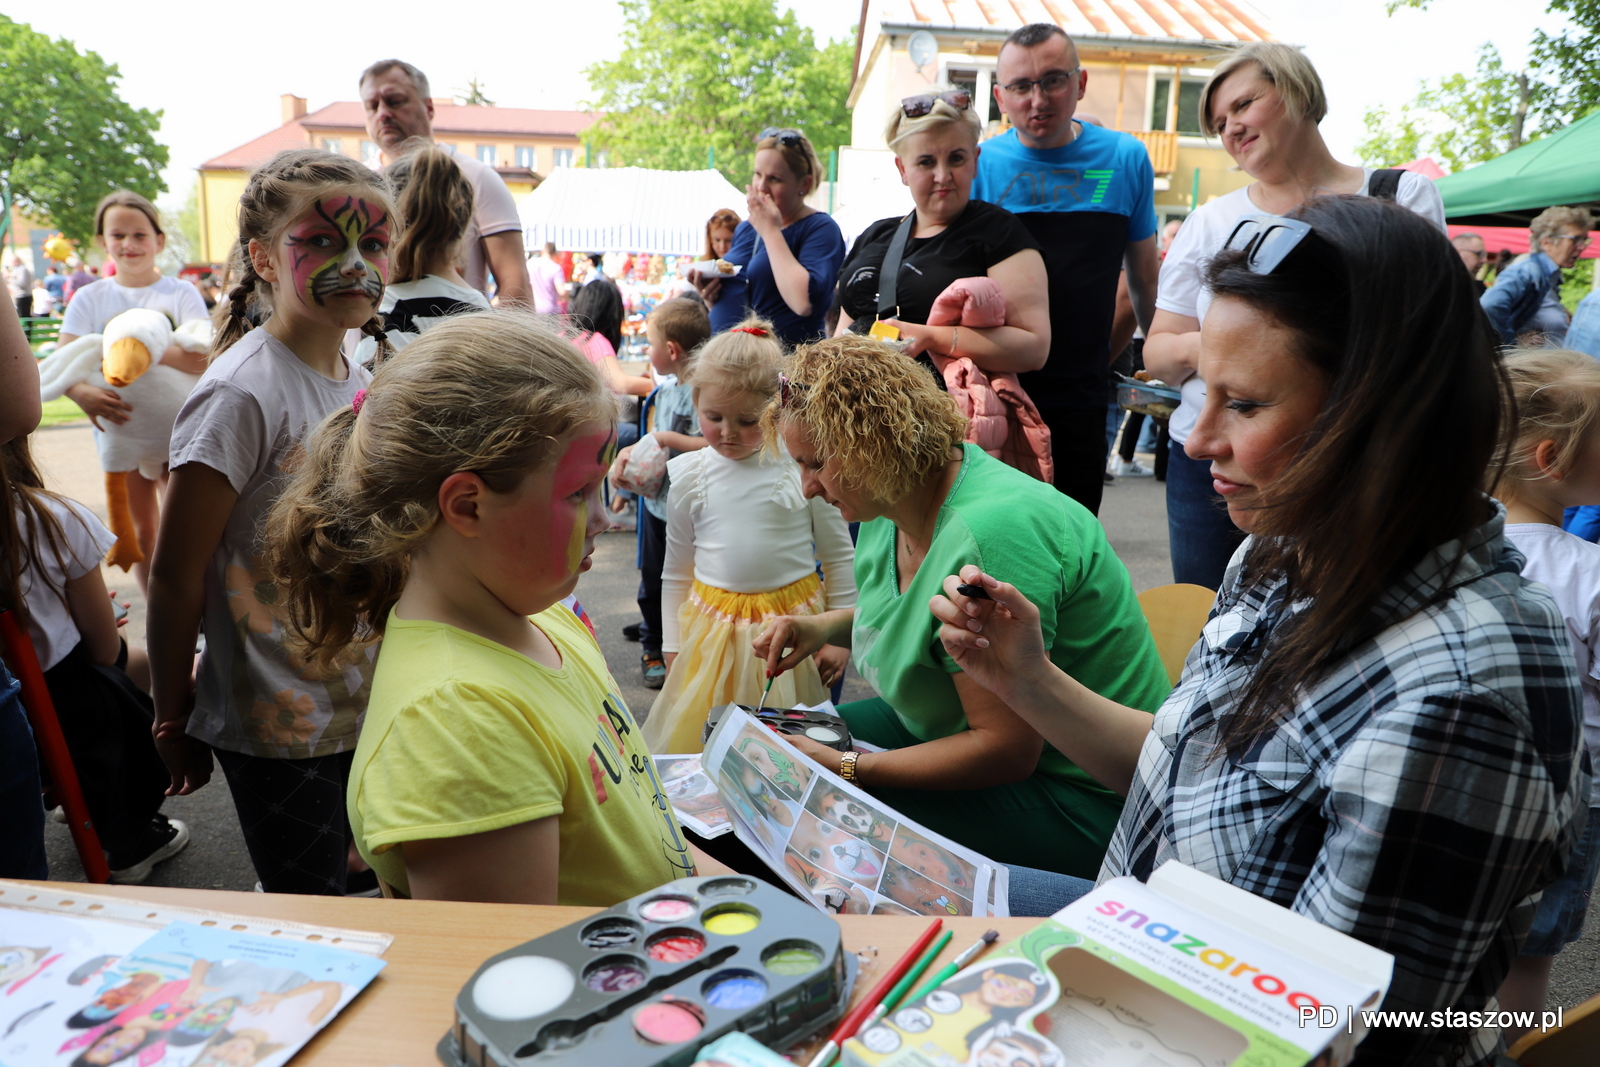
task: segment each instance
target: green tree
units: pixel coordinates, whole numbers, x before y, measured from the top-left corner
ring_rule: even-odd
[[[1535,33],[1530,46],[1530,62],[1549,86],[1539,109],[1542,117],[1555,126],[1578,120],[1600,106],[1600,0],[1551,0],[1546,11],[1566,14],[1571,24],[1556,35],[1550,35],[1541,30]]]
[[[92,237],[94,207],[101,196],[115,188],[127,188],[153,198],[166,188],[158,173],[168,162],[168,149],[155,140],[161,113],[131,107],[117,95],[118,70],[92,52],[79,52],[69,41],[52,39],[0,14],[0,181],[25,213],[54,225],[69,237],[85,243]]]
[[[1386,166],[1430,155],[1448,172],[1501,156],[1538,136],[1529,134],[1528,115],[1545,94],[1545,87],[1524,73],[1506,70],[1495,46],[1487,43],[1479,48],[1477,69],[1472,75],[1456,73],[1431,84],[1424,81],[1416,98],[1391,113],[1385,108],[1372,108],[1364,115],[1368,136],[1358,149],[1365,163],[1372,166]]]
[[[717,168],[738,186],[749,180],[755,137],[765,126],[792,127],[805,132],[824,161],[830,150],[849,140],[849,114],[845,101],[850,82],[853,47],[848,41],[832,41],[818,48],[810,30],[798,24],[791,10],[780,15],[773,0],[622,0],[627,27],[619,57],[592,65],[584,72],[598,97],[588,105],[606,116],[584,133],[585,143],[611,152],[613,165],[635,165],[663,169],[702,169],[713,151]]]
[[[165,274],[175,275],[189,262],[197,260],[200,241],[199,187],[197,182],[192,184],[186,197],[181,204],[170,201],[159,205],[165,223],[166,239],[164,252],[158,258],[158,265]]]
[[[458,97],[462,105],[494,107],[495,103],[486,96],[484,88],[477,78],[473,76],[465,90],[457,89]]]

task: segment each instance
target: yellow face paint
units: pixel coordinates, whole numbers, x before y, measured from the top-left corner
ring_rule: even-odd
[[[575,511],[567,548],[567,565],[569,571],[576,571],[582,562],[584,550],[588,517],[588,503],[586,499]]]

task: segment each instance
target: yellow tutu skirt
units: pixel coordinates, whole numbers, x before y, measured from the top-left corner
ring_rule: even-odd
[[[642,736],[653,754],[702,752],[702,728],[712,708],[729,703],[758,704],[766,685],[765,662],[752,651],[752,643],[769,618],[782,615],[815,615],[825,610],[826,600],[820,579],[815,573],[775,591],[747,594],[729,592],[694,581],[689,598],[680,606],[680,650],[642,728]],[[829,697],[814,662],[810,657],[775,679],[766,706],[791,707],[799,704],[816,705]]]

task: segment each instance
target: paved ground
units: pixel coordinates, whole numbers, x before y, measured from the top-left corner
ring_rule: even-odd
[[[212,784],[192,796],[170,800],[164,810],[189,824],[194,841],[185,852],[155,870],[150,884],[181,887],[250,890],[255,880],[220,769]],[[637,619],[634,538],[631,533],[603,535],[597,546],[594,567],[577,592],[597,627],[605,655],[631,707],[642,719],[654,695],[640,684],[637,646],[622,639],[619,628]],[[1128,568],[1137,591],[1171,582],[1163,486],[1147,478],[1126,480],[1107,489],[1101,517],[1113,547]],[[87,504],[104,517],[104,487],[87,426],[67,426],[40,431],[34,437],[34,452],[51,486]],[[1600,992],[1600,906],[1591,910],[1584,938],[1570,946],[1556,962],[1548,1006],[1572,1007]],[[50,823],[46,832],[53,879],[82,882],[83,874],[65,826]],[[131,578],[118,571],[107,573],[108,586],[124,591],[132,605],[127,632],[132,642],[144,638],[144,605]],[[871,695],[852,668],[846,680],[845,699]]]

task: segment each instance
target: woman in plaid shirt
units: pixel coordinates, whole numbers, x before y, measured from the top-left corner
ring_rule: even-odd
[[[1503,536],[1504,509],[1480,491],[1497,443],[1505,391],[1492,331],[1448,241],[1417,215],[1380,200],[1328,196],[1307,202],[1290,218],[1245,218],[1206,273],[1216,301],[1202,329],[1201,366],[1209,396],[1187,451],[1207,460],[1234,523],[1251,534],[1233,558],[1209,620],[1155,721],[1098,696],[1052,666],[1040,646],[1034,608],[1011,587],[969,568],[932,602],[944,642],[959,665],[1089,773],[1128,798],[1100,876],[1147,875],[1174,858],[1394,954],[1395,973],[1383,1008],[1485,1010],[1527,931],[1540,890],[1560,875],[1585,820],[1589,770],[1582,748],[1580,694],[1563,620],[1546,590],[1521,578],[1522,558]],[[1485,1064],[1499,1049],[1498,1030],[1378,1029],[1358,1049],[1361,1064]],[[961,596],[956,582],[983,582],[993,603]]]

